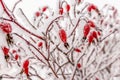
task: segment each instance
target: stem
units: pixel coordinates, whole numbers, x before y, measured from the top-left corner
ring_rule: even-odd
[[[42,55],[44,54],[40,51],[32,44],[24,38],[18,34],[16,33],[12,33],[15,35],[19,37],[25,41],[28,45],[31,45],[35,50],[36,48],[36,52],[37,50],[46,61],[48,59],[44,56],[46,55]]]
[[[0,1],[5,12],[9,17],[10,19],[11,20],[3,18],[5,20],[10,21],[14,23],[22,29],[28,33],[40,39],[44,40],[42,37],[35,34],[31,32],[22,26],[17,22],[13,19],[13,18],[9,13],[4,5],[3,1],[2,0]]]
[[[19,8],[20,11],[27,21],[35,30],[36,28],[35,27],[29,20],[25,15],[21,8]]]
[[[2,0],[0,1],[3,8],[5,12],[9,17],[12,21],[13,19],[11,15],[10,15],[5,6]]]
[[[51,22],[48,26],[46,32],[46,36],[48,33],[48,31],[51,26],[54,22],[55,21],[60,18],[63,18],[63,16],[60,16],[58,17],[51,21]]]

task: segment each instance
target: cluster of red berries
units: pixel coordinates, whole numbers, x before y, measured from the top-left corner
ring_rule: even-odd
[[[8,55],[9,51],[9,48],[8,48],[4,46],[3,48],[2,46],[2,50],[4,54],[6,61],[9,57],[9,53]]]
[[[9,57],[9,53],[10,49],[5,46],[3,48],[2,46],[2,50],[4,54],[6,61]],[[15,52],[15,57],[14,55],[15,60],[18,60],[19,56],[16,52],[16,50],[13,50],[12,53],[14,54]]]
[[[36,17],[38,17],[42,15],[40,14],[46,11],[48,7],[46,6],[43,7],[41,13],[40,11],[37,11],[35,14]]]
[[[99,12],[99,11],[97,7],[93,4],[90,4],[87,9],[89,11],[87,12],[96,11],[98,14]]]
[[[15,60],[18,60],[19,56],[20,55],[18,55],[16,50],[12,50],[12,53],[16,55],[14,56]]]
[[[64,9],[61,7],[59,10],[59,14],[62,15],[64,13]],[[67,4],[66,7],[65,7],[67,12],[71,11],[70,10],[70,6],[71,5]]]
[[[100,35],[100,32],[95,30],[91,32],[90,33],[91,28],[94,28],[94,30],[96,26],[95,25],[93,21],[90,20],[85,24],[83,32],[84,34],[84,38],[83,36],[84,39],[88,38],[88,41],[90,45],[94,40],[95,38],[98,42],[98,35]],[[88,37],[88,35],[89,35],[89,36]]]

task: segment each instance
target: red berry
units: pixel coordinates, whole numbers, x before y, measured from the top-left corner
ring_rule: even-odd
[[[59,30],[59,34],[60,38],[63,42],[64,43],[68,42],[67,41],[67,37],[66,33],[64,29],[60,29],[62,30]]]
[[[36,12],[35,14],[37,18],[38,17],[40,16],[40,12]]]
[[[17,53],[15,56],[15,60],[18,60],[19,56]]]
[[[27,76],[29,76],[29,68],[27,67],[28,68],[24,68],[24,71]]]
[[[5,56],[7,56],[9,51],[9,48],[3,47],[2,49]]]
[[[97,32],[99,36],[101,35],[100,31]]]
[[[46,11],[48,7],[46,6],[42,8],[42,12],[45,12]]]
[[[96,10],[97,9],[95,5],[94,4],[90,4],[92,5],[88,5],[90,6],[86,9],[90,12],[93,10]]]
[[[93,31],[92,33],[93,37],[97,39],[97,35],[96,31]]]
[[[87,23],[84,27],[83,34],[84,32],[84,37],[88,37],[87,36],[90,31],[90,28],[88,24]]]
[[[29,59],[25,60],[23,64],[23,68],[28,68],[29,64],[29,60],[27,60]]]
[[[90,20],[89,19],[88,24],[91,25],[89,26],[94,28],[95,26],[94,22]]]
[[[92,34],[91,33],[88,39],[89,44],[91,44],[91,42],[92,42],[94,38]]]
[[[78,68],[81,68],[81,64],[79,62],[77,65]]]
[[[81,52],[81,50],[77,48],[73,49],[77,52]]]
[[[67,12],[71,11],[70,10],[70,5],[68,4],[67,3],[66,8]]]
[[[12,28],[10,24],[11,23],[3,23],[1,28],[3,31],[3,32],[7,33],[7,34],[12,32]]]
[[[40,47],[44,44],[41,42],[40,42],[38,43],[38,47]]]
[[[62,15],[63,13],[63,8],[60,8],[59,10],[59,14]]]
[[[17,52],[16,50],[12,50],[12,52],[13,54]]]

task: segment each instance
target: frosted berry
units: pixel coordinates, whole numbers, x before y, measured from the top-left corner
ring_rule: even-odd
[[[96,31],[93,31],[92,33],[93,37],[97,39],[97,35]]]
[[[60,8],[59,10],[59,14],[62,15],[63,13],[63,8]]]
[[[37,18],[38,17],[40,16],[40,12],[37,11],[35,14]]]
[[[96,10],[97,8],[94,4],[90,4],[87,9],[90,13],[92,10]]]
[[[27,60],[29,59],[25,60],[23,64],[23,68],[28,68],[29,64],[29,60]]]
[[[89,44],[91,44],[92,43],[94,38],[92,34],[91,33],[88,39]]]
[[[25,68],[24,71],[27,76],[29,76],[29,68]]]
[[[77,65],[78,68],[81,68],[81,64],[79,62]]]
[[[81,52],[81,50],[77,48],[75,48],[74,51],[79,52]]]
[[[9,48],[8,48],[4,46],[2,49],[5,56],[7,56],[9,51]]]
[[[60,29],[59,32],[60,39],[64,42],[62,43],[66,43],[67,41],[67,35],[64,29]]]
[[[86,38],[90,31],[90,27],[87,23],[84,27],[83,34],[84,32],[84,37]]]
[[[44,44],[41,42],[40,42],[38,43],[38,47],[40,47]]]
[[[70,5],[68,4],[67,3],[66,8],[67,12],[71,11],[70,10]]]
[[[46,11],[48,7],[46,6],[42,8],[42,12],[45,12]]]
[[[15,56],[15,60],[18,60],[19,56],[17,53]]]
[[[12,28],[10,24],[11,23],[2,23],[2,24],[1,28],[3,32],[7,33],[7,34],[12,32]]]

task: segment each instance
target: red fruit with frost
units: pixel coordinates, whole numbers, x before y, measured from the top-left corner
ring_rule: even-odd
[[[48,7],[46,6],[42,8],[42,12],[45,12],[46,11]]]
[[[3,32],[7,33],[7,34],[12,32],[12,28],[10,24],[11,23],[3,23],[1,27],[1,28]]]
[[[67,3],[66,8],[67,12],[71,11],[70,10],[70,5],[68,4]]]
[[[16,50],[12,50],[12,52],[13,54],[17,52]]]
[[[91,44],[92,43],[94,38],[92,34],[91,33],[88,39],[89,44]]]
[[[2,49],[5,56],[7,56],[9,51],[9,48],[5,47],[2,48]]]
[[[96,10],[97,8],[94,4],[90,4],[87,9],[90,13],[92,10]]]
[[[27,60],[29,59],[25,60],[23,64],[23,68],[28,68],[29,64],[29,60]]]
[[[81,52],[81,50],[77,48],[75,48],[74,51],[79,52]]]
[[[60,39],[64,42],[62,43],[66,43],[67,41],[67,37],[66,33],[64,29],[60,29],[59,32]]]
[[[93,37],[97,39],[97,35],[96,31],[93,31],[92,33]]]
[[[60,8],[59,10],[59,14],[62,15],[63,13],[63,8]]]
[[[29,68],[24,68],[24,71],[27,76],[29,76]]]
[[[97,33],[100,37],[101,34],[99,30]]]
[[[81,64],[79,62],[77,65],[78,68],[81,68]]]
[[[36,12],[35,14],[37,18],[38,17],[40,16],[40,12]]]
[[[90,29],[90,27],[87,23],[84,27],[83,34],[84,32],[84,37],[87,37],[88,33],[89,35]]]
[[[15,56],[15,60],[18,60],[19,56],[17,53]]]
[[[40,47],[44,44],[41,42],[40,42],[38,43],[38,47]]]

